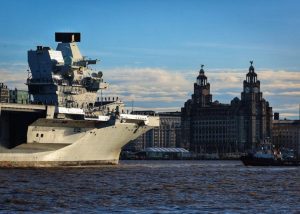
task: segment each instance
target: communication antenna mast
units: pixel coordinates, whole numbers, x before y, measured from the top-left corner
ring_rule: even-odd
[[[134,100],[132,100],[132,113],[133,115],[133,111],[134,107],[133,109],[134,104]]]
[[[103,98],[102,89],[100,89],[100,102],[101,110],[103,110]]]

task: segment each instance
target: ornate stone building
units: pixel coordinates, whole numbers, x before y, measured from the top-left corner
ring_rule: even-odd
[[[243,92],[241,94],[241,99],[235,97],[230,104],[222,104],[217,101],[212,102],[212,96],[210,93],[210,87],[202,65],[194,87],[194,92],[191,98],[185,102],[184,106],[181,111],[182,142],[181,146],[199,154],[205,154],[216,153],[221,154],[242,152],[251,149],[264,139],[271,137],[272,115],[272,109],[269,104],[262,96],[262,92],[260,92],[260,84],[251,61],[251,66],[244,82]]]
[[[272,138],[272,142],[274,145],[282,150],[285,149],[292,149],[296,158],[300,159],[300,120],[279,120],[279,117],[278,119],[274,119],[273,123]]]

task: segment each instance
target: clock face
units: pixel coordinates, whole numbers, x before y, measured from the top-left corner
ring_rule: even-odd
[[[256,93],[260,92],[259,91],[257,87],[254,87],[254,92]]]
[[[248,87],[246,87],[245,90],[246,93],[249,93],[250,92],[250,88]]]

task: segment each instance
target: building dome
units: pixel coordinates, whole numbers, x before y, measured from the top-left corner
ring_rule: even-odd
[[[204,68],[203,70],[204,65],[201,65],[201,70],[200,68],[199,74],[197,78],[197,84],[201,86],[203,86],[207,84],[207,77],[205,75]]]
[[[253,65],[253,61],[250,61],[250,65],[251,64],[249,68],[249,72],[253,72],[254,74],[255,70],[255,69]]]
[[[203,70],[204,65],[202,63],[201,68],[199,72],[199,74],[203,74],[204,76],[204,68]]]
[[[199,72],[199,74],[197,78],[197,79],[201,79],[206,78],[205,73],[203,68],[204,66],[202,63],[201,68]]]

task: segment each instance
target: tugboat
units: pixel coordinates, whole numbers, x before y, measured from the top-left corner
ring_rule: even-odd
[[[246,156],[241,156],[241,160],[245,166],[300,166],[300,161],[296,159],[292,156],[287,156],[282,154],[280,150],[274,147],[275,146],[270,143],[266,143],[266,142],[263,144],[257,149],[253,152],[249,152]]]
[[[89,66],[99,61],[88,59],[81,54],[76,42],[80,42],[80,33],[59,33],[55,33],[55,39],[58,44],[56,50],[49,47],[37,46],[37,50],[28,50],[29,75],[26,82],[31,99],[31,104],[0,103],[0,167],[45,167],[86,166],[106,164],[117,164],[122,146],[149,130],[159,125],[159,117],[136,115],[125,113],[124,104],[120,99],[102,100],[102,91],[108,87],[107,83],[103,81],[103,75],[101,71],[96,72]],[[101,101],[97,96],[97,91],[101,91]]]

